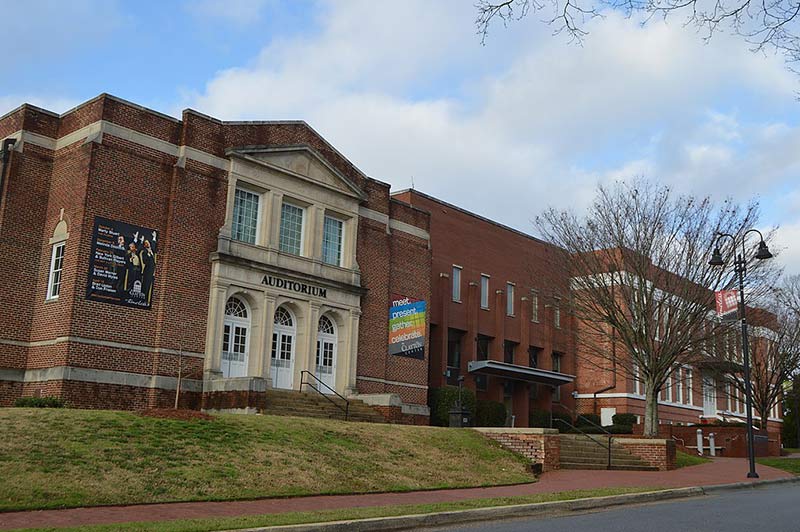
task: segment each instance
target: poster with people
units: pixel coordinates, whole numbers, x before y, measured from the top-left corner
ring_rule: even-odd
[[[152,229],[133,225],[100,217],[95,217],[87,290],[87,299],[140,308],[150,308],[152,300],[158,261],[158,232]]]

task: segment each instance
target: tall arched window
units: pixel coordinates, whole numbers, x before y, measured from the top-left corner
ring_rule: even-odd
[[[324,315],[319,318],[316,351],[316,376],[326,385],[332,389],[335,389],[335,374],[337,343],[338,343],[337,332],[335,324],[328,316]],[[332,393],[322,385],[321,390],[326,393]]]
[[[275,311],[271,355],[271,376],[274,388],[293,389],[293,367],[296,339],[296,321],[290,310],[280,305]]]
[[[223,332],[222,359],[222,368],[223,377],[239,377],[246,376],[248,359],[250,319],[248,307],[244,301],[236,297],[230,297],[226,302]]]

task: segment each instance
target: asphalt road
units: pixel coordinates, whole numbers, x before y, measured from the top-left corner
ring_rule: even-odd
[[[735,531],[800,532],[800,483],[793,483],[755,489],[746,489],[687,499],[642,505],[615,508],[603,511],[543,518],[526,518],[433,529],[439,531],[536,532],[572,532],[576,531],[651,532],[730,532]]]

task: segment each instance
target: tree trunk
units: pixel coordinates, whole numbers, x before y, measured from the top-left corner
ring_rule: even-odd
[[[644,422],[643,433],[643,437],[657,437],[659,430],[658,401],[658,396],[661,391],[655,391],[653,385],[647,385],[646,394],[646,402]]]

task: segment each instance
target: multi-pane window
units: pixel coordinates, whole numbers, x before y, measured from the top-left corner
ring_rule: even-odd
[[[293,204],[284,202],[282,205],[280,226],[279,243],[279,249],[284,252],[300,255],[302,250],[303,225],[304,209]]]
[[[343,232],[344,223],[340,220],[326,215],[324,218],[323,230],[322,253],[322,259],[325,263],[337,266],[341,265],[342,252]]]
[[[259,204],[260,196],[256,193],[251,192],[240,188],[235,189],[232,228],[232,239],[255,245],[258,225],[259,209]]]
[[[533,368],[537,368],[539,363],[539,354],[542,350],[541,348],[530,346],[528,351],[529,353],[529,367]]]
[[[504,362],[510,364],[514,364],[514,357],[516,345],[515,343],[507,340],[504,343]]]
[[[562,358],[561,354],[557,353],[552,353],[552,371],[561,373],[561,364]],[[554,387],[553,398],[552,396],[553,401],[560,401],[561,397],[561,391],[560,386]]]
[[[535,322],[539,322],[539,307],[538,292],[535,290],[531,290],[531,321]]]
[[[58,299],[60,292],[60,288],[62,280],[63,262],[64,256],[65,242],[61,242],[54,245],[52,250],[47,295],[47,299]]]
[[[506,301],[507,305],[506,312],[508,316],[514,316],[514,298],[515,294],[514,291],[515,287],[514,284],[509,282],[506,286],[506,294],[507,296]]]
[[[684,403],[684,395],[683,391],[684,387],[680,367],[676,367],[674,371],[675,393],[675,399],[674,399],[676,403]]]
[[[490,338],[486,336],[478,335],[477,340],[477,360],[488,360],[489,356],[489,344]],[[476,389],[482,391],[487,390],[488,384],[488,379],[487,375],[479,375],[481,374],[475,376]]]
[[[489,309],[489,276],[485,275],[481,275],[480,286],[480,300],[481,308],[485,309]]]
[[[685,368],[685,379],[687,391],[687,402],[688,406],[693,404],[693,382],[692,380],[693,376],[692,369],[688,368]]]
[[[461,267],[453,265],[452,270],[452,300],[455,302],[461,302]]]
[[[455,385],[460,374],[461,358],[461,351],[462,347],[461,343],[463,334],[462,332],[454,329],[448,329],[447,365],[447,380],[449,384]]]
[[[561,325],[560,298],[555,298],[554,311],[554,327],[560,329]]]

